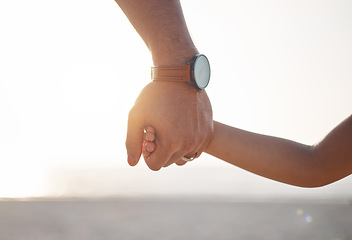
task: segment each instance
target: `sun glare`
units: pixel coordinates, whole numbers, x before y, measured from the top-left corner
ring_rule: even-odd
[[[0,198],[21,198],[36,197],[40,197],[45,195],[45,173],[44,169],[40,169],[34,166],[24,166],[20,167],[7,164],[7,165],[0,170]]]
[[[65,1],[58,3],[50,1],[19,1],[0,1],[0,197],[20,197],[41,196],[46,193],[47,170],[54,164],[78,163],[85,167],[87,157],[99,165],[106,157],[120,161],[127,166],[124,146],[128,113],[140,91],[150,80],[151,56],[143,42],[114,1]],[[212,104],[215,120],[243,129],[311,144],[320,139],[330,130],[351,113],[352,65],[352,54],[351,8],[342,2],[310,5],[303,1],[277,1],[278,4],[269,4],[259,1],[221,1],[195,0],[182,2],[187,23],[197,48],[209,58],[212,76],[207,91]],[[214,160],[205,165],[204,162],[193,166],[211,168],[220,162]]]

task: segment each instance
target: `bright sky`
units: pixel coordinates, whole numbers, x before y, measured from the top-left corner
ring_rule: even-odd
[[[128,112],[143,86],[149,82],[151,61],[149,52],[114,1],[82,0],[44,1],[0,0],[0,196],[22,196],[40,194],[49,171],[54,165],[116,163],[120,166],[127,167],[124,145]],[[352,14],[352,1],[305,1],[273,0],[265,1],[203,0],[183,0],[183,5],[187,23],[198,49],[210,58],[212,70],[212,79],[207,91],[212,102],[215,120],[248,130],[287,138],[307,144],[314,144],[342,120],[351,114],[352,106]],[[198,165],[211,167],[223,165],[213,160],[205,160]]]

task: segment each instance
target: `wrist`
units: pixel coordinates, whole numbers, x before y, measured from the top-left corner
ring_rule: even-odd
[[[210,78],[210,65],[208,60],[206,56],[202,54],[196,54],[190,60],[186,60],[186,64],[182,62],[178,62],[171,64],[166,65],[164,64],[159,65],[154,65],[151,70],[151,77],[153,81],[180,82],[184,82],[192,85],[198,90],[202,90],[206,88],[209,82]]]
[[[191,48],[174,49],[165,49],[157,51],[157,50],[152,52],[153,65],[155,66],[176,65],[184,65],[188,63],[196,54],[199,54],[198,50],[194,47],[189,47]]]

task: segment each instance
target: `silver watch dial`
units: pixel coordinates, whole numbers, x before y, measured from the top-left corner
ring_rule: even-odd
[[[194,63],[194,79],[197,85],[200,89],[204,89],[208,84],[210,79],[210,65],[208,59],[203,55],[199,55],[196,59]]]

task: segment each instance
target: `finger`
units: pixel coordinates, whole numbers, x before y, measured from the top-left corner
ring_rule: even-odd
[[[154,134],[155,133],[155,129],[153,127],[149,126],[148,126],[145,128],[146,132]]]
[[[145,161],[146,161],[151,154],[151,153],[146,150],[146,148],[144,148],[142,152],[143,157]]]
[[[176,162],[175,161],[176,165],[181,166],[185,165],[187,162],[182,160],[183,159],[179,160]]]
[[[181,166],[188,162],[190,162],[194,160],[199,157],[200,154],[198,154],[199,149],[198,151],[192,151],[192,153],[185,154],[185,155],[181,157],[178,161],[174,162],[178,165]],[[187,159],[184,159],[185,158]]]
[[[145,145],[145,150],[150,153],[154,152],[155,150],[155,143],[153,142],[146,142]]]
[[[158,144],[158,148],[155,148],[155,151],[147,158],[146,163],[151,170],[156,171],[160,170],[165,164],[167,162],[168,162],[172,155],[173,154],[169,151],[167,151],[165,147],[160,147]]]
[[[167,163],[165,163],[163,167],[167,167],[174,163],[178,162],[181,163],[180,161],[187,162],[181,159],[183,158],[181,157],[185,157],[190,159],[194,158],[198,156],[197,153],[197,149],[200,149],[198,148],[199,147],[195,148],[191,151],[187,153],[184,153],[184,152],[180,154],[180,152],[176,153],[171,157]]]
[[[142,148],[141,148],[143,141],[143,129],[133,117],[131,113],[130,112],[128,123],[127,133],[126,142],[126,146],[128,158],[128,161],[129,165],[134,166],[138,163],[140,157],[142,152]]]
[[[182,156],[183,158],[183,154],[175,153],[163,166],[164,168],[169,166],[176,162],[178,162],[181,158]]]
[[[163,168],[165,168],[173,164],[175,162],[170,160],[165,164],[164,163]]]
[[[146,132],[143,134],[143,139],[147,142],[153,142],[155,139],[155,135],[154,133]]]

